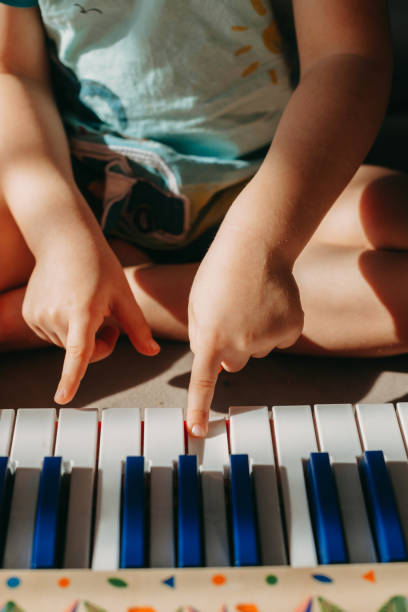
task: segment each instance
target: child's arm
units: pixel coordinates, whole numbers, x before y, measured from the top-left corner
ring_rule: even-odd
[[[302,330],[303,315],[292,271],[295,260],[309,240],[323,217],[357,170],[375,137],[386,108],[391,78],[391,55],[386,0],[293,0],[302,78],[283,115],[272,144],[259,171],[234,202],[198,271],[190,296],[189,313],[189,330],[192,349],[195,354],[189,391],[187,419],[190,429],[195,423],[205,429],[220,362],[230,371],[240,370],[251,356],[264,356],[276,347],[288,347],[296,341]]]
[[[48,66],[42,26],[38,9],[12,8],[0,4],[0,193],[6,202],[27,244],[35,258],[35,266],[27,286],[23,312],[24,319],[39,336],[66,349],[63,371],[56,398],[62,404],[72,399],[90,361],[107,356],[113,349],[118,334],[110,332],[95,341],[95,334],[107,316],[114,315],[137,349],[146,354],[155,354],[157,349],[145,320],[131,293],[120,264],[106,242],[90,209],[77,188],[73,178],[67,141],[62,123],[55,105],[48,76]]]

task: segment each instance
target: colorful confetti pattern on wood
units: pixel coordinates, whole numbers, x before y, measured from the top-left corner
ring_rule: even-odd
[[[0,612],[208,612],[210,603],[213,612],[270,612],[270,602],[279,603],[279,612],[408,612],[408,564],[378,565],[375,570],[368,566],[340,566],[293,569],[276,567],[238,570],[227,568],[220,571],[203,568],[198,572],[183,570],[143,570],[132,572],[53,572],[22,572],[16,575],[0,569]],[[34,598],[36,593],[41,596],[48,595],[51,608],[47,608]],[[366,605],[365,598],[371,601]]]
[[[330,602],[320,597],[318,598],[317,598],[320,608],[320,612],[346,612],[345,610]]]
[[[1,608],[0,612],[25,612],[23,609],[18,606],[15,602],[11,601],[9,601]]]
[[[292,612],[348,612],[347,610],[321,597],[315,598],[308,598],[299,604]],[[388,600],[384,605],[379,608],[377,612],[408,612],[408,598],[402,595],[396,595]],[[81,601],[77,600],[60,612],[117,612],[112,610],[107,610],[100,606],[85,600]],[[222,606],[217,612],[268,612],[258,608],[255,604],[247,603],[239,603],[234,606]],[[31,611],[21,608],[15,601],[8,601],[0,608],[0,612],[29,612]],[[136,606],[127,609],[127,612],[159,612],[155,608],[147,606]],[[182,606],[177,608],[174,612],[206,612],[191,606]]]
[[[378,612],[408,612],[408,599],[404,596],[398,595],[393,597],[382,606]]]

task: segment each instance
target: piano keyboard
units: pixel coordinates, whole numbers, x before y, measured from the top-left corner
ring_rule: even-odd
[[[138,408],[104,409],[100,425],[97,410],[60,409],[58,421],[55,409],[0,410],[0,556],[3,569],[88,568],[107,571],[134,568],[285,566],[300,567],[344,563],[375,563],[407,560],[408,522],[408,463],[406,450],[408,430],[408,403],[399,403],[396,410],[392,404],[357,405],[355,411],[351,405],[274,406],[270,420],[267,407],[231,407],[228,421],[221,419],[210,422],[208,439],[200,440],[186,436],[182,409],[165,408],[146,409],[143,422]]]
[[[408,502],[408,403],[359,405],[273,406],[271,416],[266,407],[231,407],[228,419],[211,420],[208,439],[192,439],[185,432],[182,409],[145,409],[143,421],[139,409],[103,409],[101,423],[96,410],[60,409],[58,419],[55,409],[0,410],[0,610],[10,612],[175,612],[271,612],[308,612],[318,610],[329,612],[408,612],[407,582]]]

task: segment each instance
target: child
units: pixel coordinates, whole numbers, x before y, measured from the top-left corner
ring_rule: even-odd
[[[373,166],[360,167],[380,127],[389,94],[392,64],[386,0],[293,0],[301,79],[292,94],[283,53],[291,27],[278,30],[273,11],[286,10],[290,3],[245,0],[220,2],[171,0],[61,1],[9,0],[0,3],[0,210],[2,233],[0,248],[0,344],[5,349],[52,343],[64,348],[67,354],[55,399],[60,405],[72,400],[89,363],[111,354],[121,328],[139,352],[152,356],[160,350],[151,335],[189,341],[194,357],[188,400],[188,426],[194,435],[205,436],[209,409],[220,366],[231,372],[239,371],[252,357],[264,357],[274,348],[333,355],[390,355],[406,351],[408,291],[402,281],[408,271],[408,178],[404,174]]]

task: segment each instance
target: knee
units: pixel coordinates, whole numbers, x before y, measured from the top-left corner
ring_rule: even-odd
[[[361,195],[360,206],[361,221],[367,238],[374,248],[392,250],[408,250],[408,174],[395,172],[378,178],[368,184]]]

